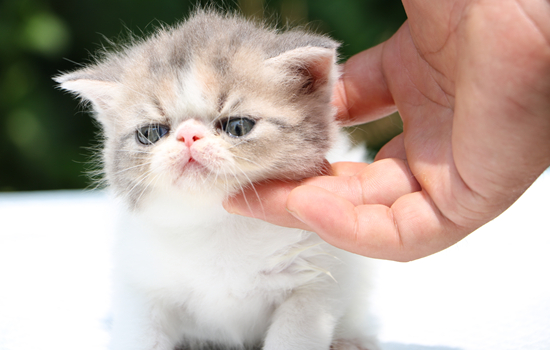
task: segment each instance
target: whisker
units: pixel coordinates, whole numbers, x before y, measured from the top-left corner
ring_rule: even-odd
[[[204,176],[202,181],[202,185],[205,186],[207,181],[208,181],[213,171],[211,168],[208,168],[209,172],[206,176]]]
[[[136,180],[138,180],[134,185],[134,186],[127,191],[128,196],[132,193],[134,189],[138,186],[144,181],[145,181],[150,174],[154,171],[154,169],[150,169],[150,170],[139,176]]]
[[[145,154],[149,155],[153,153],[154,152],[146,151],[141,151],[129,150],[119,149],[121,150],[116,150],[116,152],[125,152],[139,154]]]
[[[261,209],[262,211],[263,217],[266,218],[265,207],[264,209],[263,203],[259,194],[254,184],[250,178],[238,165],[239,164],[234,164],[234,168],[239,171],[245,176],[248,181],[248,187],[251,187],[255,194],[260,204]],[[239,184],[242,193],[246,204],[252,213],[252,209],[249,203],[245,193],[244,188],[238,179],[238,178],[235,173],[234,176]]]
[[[125,169],[120,170],[114,173],[115,175],[118,174],[125,172],[129,170],[137,168],[146,166],[152,164],[152,161],[144,163],[129,167]]]
[[[233,145],[232,145],[229,147],[227,148],[230,149],[236,147],[242,144],[248,142],[245,140],[241,140],[241,141]]]
[[[263,168],[263,166],[257,162],[256,162],[244,157],[233,155],[233,157],[240,159],[241,159],[250,163],[256,165],[260,168]]]
[[[160,173],[159,173],[155,175],[143,189],[140,194],[136,200],[136,202],[140,202],[139,201],[143,195],[149,187],[153,182],[153,181],[157,182],[161,175]]]

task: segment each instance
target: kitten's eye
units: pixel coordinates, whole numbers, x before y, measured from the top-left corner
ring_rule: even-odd
[[[220,121],[220,128],[229,135],[233,137],[241,137],[247,135],[251,131],[254,126],[256,122],[251,119],[243,117],[233,117],[228,119]]]
[[[144,145],[151,145],[159,140],[166,135],[169,131],[169,127],[164,125],[156,124],[151,124],[146,126],[140,127],[136,132],[136,138],[138,142]]]

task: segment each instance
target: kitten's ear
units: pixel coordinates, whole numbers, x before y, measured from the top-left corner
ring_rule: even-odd
[[[113,100],[117,94],[119,88],[119,84],[115,82],[106,80],[99,78],[92,71],[77,71],[77,72],[60,75],[52,78],[59,83],[61,88],[79,96],[84,100],[91,102],[94,108],[98,112],[103,112],[109,109]]]
[[[267,59],[266,64],[275,66],[286,72],[286,75],[296,79],[300,83],[301,91],[305,93],[311,93],[328,84],[335,82],[338,77],[338,69],[336,63],[337,58],[336,49],[330,48],[306,46],[284,52],[277,56]]]

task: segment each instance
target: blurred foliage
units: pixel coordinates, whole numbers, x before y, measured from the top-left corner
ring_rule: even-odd
[[[138,34],[151,32],[158,23],[174,24],[183,19],[197,4],[213,4],[230,9],[239,9],[248,16],[265,17],[283,24],[297,25],[311,23],[314,30],[327,33],[343,43],[341,53],[345,59],[390,37],[406,18],[400,0],[267,0],[211,1],[159,0],[155,1],[129,0],[1,0],[0,7],[0,191],[61,189],[86,187],[89,182],[84,172],[92,152],[85,148],[95,144],[94,135],[97,130],[91,119],[70,95],[57,91],[51,77],[59,72],[78,68],[78,63],[85,63],[106,38],[116,37],[128,30]],[[376,148],[395,134],[395,130],[389,132],[389,136],[379,132],[370,132],[369,127],[360,129],[370,139],[382,134],[382,138],[371,143]],[[399,130],[399,117],[388,124]]]

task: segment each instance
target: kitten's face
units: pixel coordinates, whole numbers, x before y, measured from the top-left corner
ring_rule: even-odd
[[[266,179],[296,179],[318,174],[336,128],[330,103],[332,85],[336,75],[334,49],[307,46],[294,48],[269,58],[262,46],[251,42],[231,45],[220,38],[186,51],[184,64],[174,62],[174,39],[177,29],[170,34],[160,35],[142,44],[122,57],[118,56],[97,66],[58,78],[65,88],[77,92],[92,102],[104,127],[106,137],[104,155],[107,179],[114,188],[135,204],[157,189],[197,194],[214,191],[228,195],[254,182]],[[118,73],[115,79],[106,79],[101,75],[116,69]],[[232,19],[232,24],[251,25],[241,20]],[[273,40],[273,33],[260,29],[263,33]],[[228,21],[217,17],[218,21]]]

